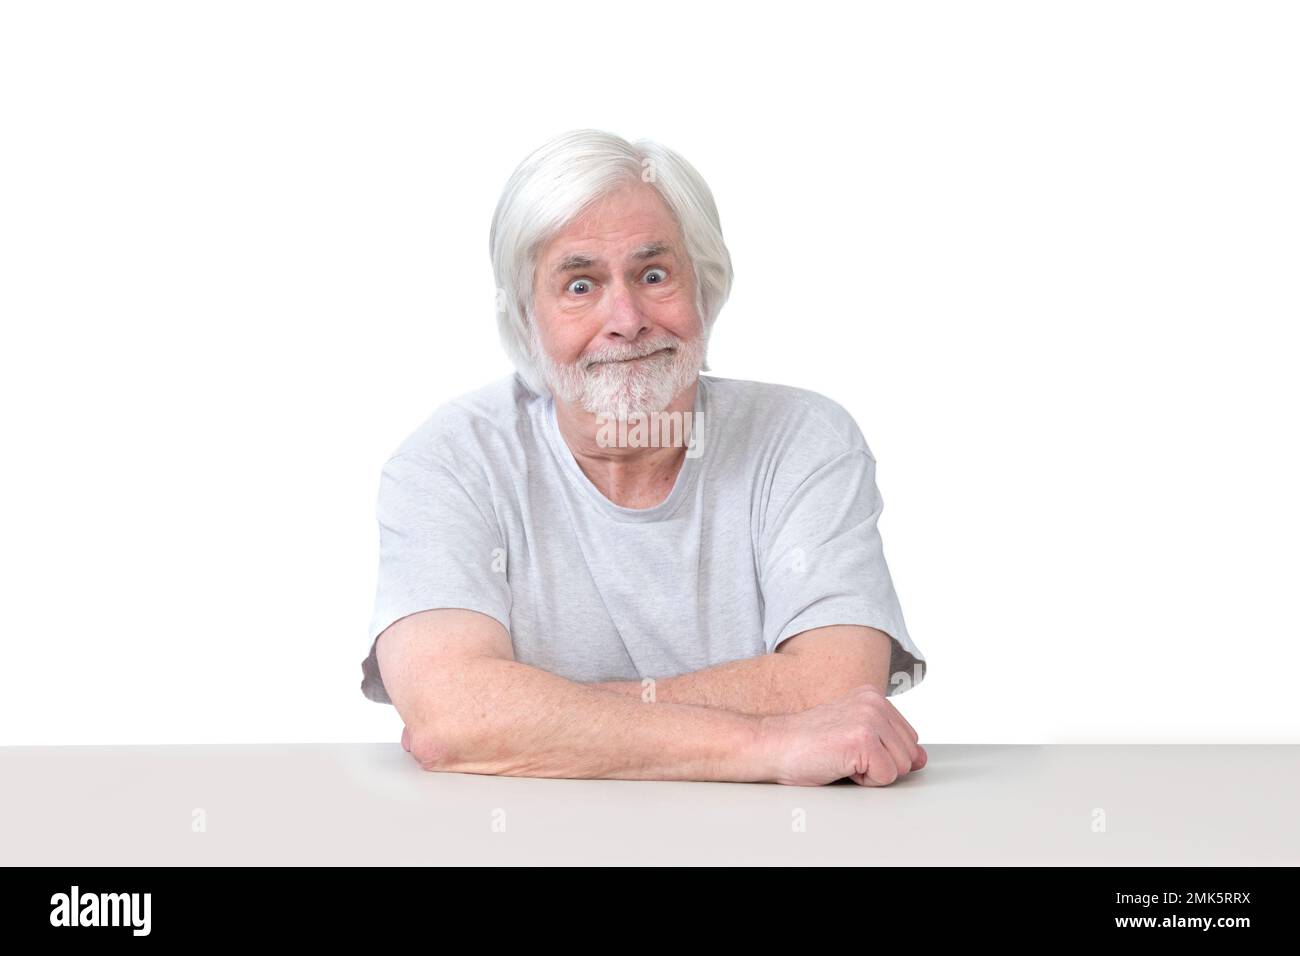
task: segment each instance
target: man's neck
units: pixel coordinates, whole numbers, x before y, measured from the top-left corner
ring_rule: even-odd
[[[638,420],[635,416],[625,423],[605,420],[557,397],[555,401],[557,423],[562,436],[582,471],[603,495],[619,506],[631,508],[648,508],[662,502],[671,492],[686,456],[686,446],[669,444],[676,431],[670,428],[658,428],[659,445],[636,445],[634,435]],[[681,413],[683,422],[690,422],[699,385],[698,379],[677,396],[660,414],[676,412]],[[630,439],[625,446],[617,440],[625,431]],[[617,439],[611,444],[602,444],[602,437]],[[648,423],[642,433],[652,435]],[[690,436],[684,427],[681,434]]]

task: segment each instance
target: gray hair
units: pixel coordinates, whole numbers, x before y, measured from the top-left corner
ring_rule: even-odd
[[[505,186],[493,216],[489,244],[497,291],[496,304],[499,333],[505,350],[527,385],[543,396],[548,388],[532,357],[533,285],[537,258],[544,246],[590,204],[633,180],[653,185],[677,221],[695,277],[695,306],[705,341],[731,290],[732,267],[712,193],[701,175],[679,154],[647,138],[631,143],[615,134],[593,129],[578,129],[558,135],[529,154],[515,169]],[[700,370],[709,370],[706,358]]]

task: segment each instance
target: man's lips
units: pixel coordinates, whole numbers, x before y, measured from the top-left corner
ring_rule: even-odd
[[[647,354],[626,359],[616,360],[611,360],[604,362],[598,362],[592,364],[619,364],[634,361],[639,361],[667,351],[672,351],[674,347],[666,347]]]

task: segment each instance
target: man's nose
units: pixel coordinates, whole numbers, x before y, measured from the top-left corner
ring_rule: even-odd
[[[629,340],[634,340],[643,332],[650,328],[650,322],[638,305],[630,291],[623,287],[619,287],[614,290],[609,302],[609,313],[606,319],[605,332],[616,333]]]

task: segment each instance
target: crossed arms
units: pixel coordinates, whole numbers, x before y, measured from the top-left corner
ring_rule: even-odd
[[[467,609],[439,609],[414,613],[394,623],[379,638],[376,655],[385,686],[406,727],[404,742],[420,765],[429,770],[543,777],[760,781],[777,779],[776,755],[767,718],[804,711],[866,684],[885,695],[891,643],[885,632],[859,625],[836,625],[808,630],[785,640],[775,652],[654,682],[653,704],[645,702],[640,681],[581,684],[515,661],[508,633],[496,619]]]

